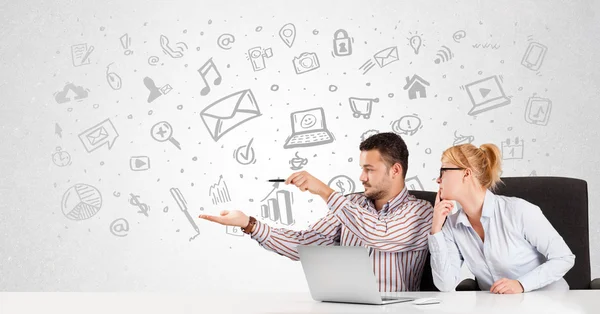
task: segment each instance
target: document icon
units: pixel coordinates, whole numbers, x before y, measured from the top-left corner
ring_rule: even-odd
[[[218,100],[203,110],[200,115],[206,127],[214,140],[217,141],[224,135],[238,126],[251,119],[262,116],[256,102],[255,98],[251,90],[242,90]]]
[[[107,143],[110,150],[114,144],[117,137],[119,136],[111,121],[107,119],[98,124],[86,130],[78,135],[85,148],[87,152],[91,152],[97,149]]]
[[[74,45],[71,48],[72,58],[72,62],[75,67],[83,65],[91,64],[90,63],[89,55],[93,52],[94,48],[94,46],[88,46],[85,42],[84,44],[80,44]]]

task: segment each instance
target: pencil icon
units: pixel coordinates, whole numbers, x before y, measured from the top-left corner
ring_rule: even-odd
[[[83,57],[81,61],[81,65],[82,64],[86,62],[86,60],[93,51],[94,50],[94,46],[90,46],[87,51],[85,55]]]

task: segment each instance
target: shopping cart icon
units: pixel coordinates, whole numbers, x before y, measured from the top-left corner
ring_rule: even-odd
[[[374,102],[377,103],[379,102],[379,98],[371,99],[373,98],[360,98],[350,97],[349,100],[350,106],[353,112],[353,116],[356,118],[363,116],[365,119],[369,119],[371,114],[372,109],[372,105]]]

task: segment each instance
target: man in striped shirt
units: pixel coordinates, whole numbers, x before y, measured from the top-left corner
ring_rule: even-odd
[[[411,291],[418,291],[428,250],[428,236],[432,221],[433,209],[430,203],[416,198],[409,194],[404,182],[408,165],[408,151],[405,143],[400,136],[393,133],[379,133],[368,138],[360,144],[360,165],[362,169],[360,179],[365,189],[365,193],[356,193],[346,196],[340,194],[305,171],[297,172],[288,177],[285,184],[293,184],[303,191],[318,195],[326,202],[329,209],[328,214],[304,231],[275,228],[246,215],[240,211],[222,211],[219,216],[201,215],[199,217],[222,224],[240,227],[263,247],[294,260],[299,260],[297,245],[329,245],[362,246],[368,247],[373,264],[373,270],[378,281],[380,292]]]

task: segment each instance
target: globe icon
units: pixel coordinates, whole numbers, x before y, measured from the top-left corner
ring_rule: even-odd
[[[61,208],[64,215],[69,219],[78,221],[88,219],[94,216],[100,209],[102,205],[102,198],[99,190],[92,186],[85,184],[75,184],[64,193],[61,204]]]

